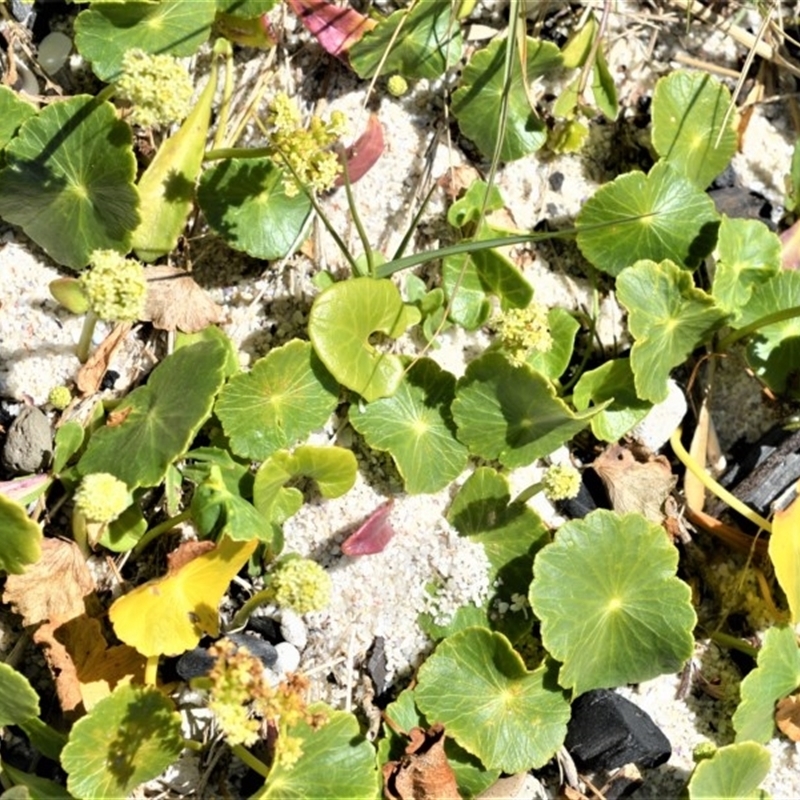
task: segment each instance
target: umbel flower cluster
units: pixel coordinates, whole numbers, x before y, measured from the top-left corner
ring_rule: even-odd
[[[114,250],[95,250],[91,256],[91,268],[83,272],[79,280],[88,302],[90,310],[99,318],[109,321],[131,321],[140,318],[143,311],[147,292],[147,284],[142,265],[134,259],[126,258]]]
[[[347,132],[346,117],[341,111],[334,111],[327,123],[317,116],[312,117],[307,128],[303,127],[300,112],[295,102],[284,93],[278,93],[273,101],[267,119],[270,129],[270,143],[286,162],[294,176],[287,179],[284,188],[287,196],[292,197],[298,194],[302,185],[315,192],[324,191],[332,187],[341,170],[341,166],[335,153],[330,149],[335,142]]]
[[[495,323],[502,345],[510,360],[517,367],[525,362],[528,355],[534,351],[546,352],[552,347],[552,336],[548,325],[547,310],[544,306],[533,301],[528,307],[521,309],[513,308],[503,312]]]
[[[312,560],[298,557],[286,559],[279,564],[270,576],[270,589],[278,606],[291,608],[300,614],[321,610],[327,606],[330,601],[332,586],[331,578],[321,565]]]

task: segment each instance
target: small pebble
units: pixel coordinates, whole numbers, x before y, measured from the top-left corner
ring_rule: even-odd
[[[38,61],[43,70],[50,75],[54,74],[65,65],[72,48],[72,41],[68,36],[61,32],[56,31],[49,34],[43,39],[38,48]]]
[[[298,669],[300,662],[300,652],[295,646],[287,642],[282,642],[274,646],[278,654],[276,663],[272,668],[272,670],[282,676],[290,672],[294,672]]]
[[[52,457],[53,445],[51,426],[47,416],[35,406],[24,406],[9,428],[2,454],[2,466],[13,474],[21,475],[35,473],[48,464]]]
[[[298,650],[302,651],[306,646],[308,639],[308,634],[306,625],[301,615],[290,609],[282,609],[280,620],[280,631],[284,641],[294,645]]]

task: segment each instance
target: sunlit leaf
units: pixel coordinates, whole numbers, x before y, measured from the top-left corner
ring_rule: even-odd
[[[33,717],[38,717],[40,713],[39,697],[27,678],[6,663],[0,663],[0,726],[18,725]]]
[[[769,556],[775,571],[775,576],[787,600],[790,609],[792,622],[796,624],[800,621],[800,500],[796,497],[788,508],[778,511],[774,515],[768,547]]]
[[[770,771],[770,752],[764,747],[751,741],[724,746],[718,749],[710,759],[702,760],[695,769],[689,782],[687,789],[689,800],[769,800],[769,795],[758,788]]]
[[[27,566],[39,560],[41,553],[42,530],[39,524],[30,519],[24,507],[18,502],[0,494],[0,548],[0,570],[12,574],[22,574]]]
[[[569,365],[573,354],[575,338],[580,326],[576,319],[569,312],[562,308],[555,307],[548,310],[547,321],[552,339],[551,347],[544,352],[534,349],[525,359],[528,365],[554,382],[560,378]],[[584,406],[580,410],[584,410],[589,406]]]
[[[0,86],[0,149],[4,148],[12,138],[22,123],[37,113],[36,107],[31,103],[27,101],[7,86]]]

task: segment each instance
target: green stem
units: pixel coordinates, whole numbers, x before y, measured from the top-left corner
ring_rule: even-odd
[[[270,772],[270,768],[265,764],[254,756],[240,744],[231,745],[232,752],[244,763],[254,771],[264,777],[265,779],[269,777]]]
[[[167,519],[150,529],[146,531],[133,550],[134,557],[139,555],[150,542],[159,536],[169,531],[177,525],[191,517],[191,511],[188,509]]]
[[[359,237],[361,241],[367,263],[367,269],[370,277],[375,278],[375,263],[374,254],[368,237],[357,209],[349,176],[346,158],[342,155],[341,160],[343,171],[344,184],[348,205],[352,219]]]
[[[544,485],[543,482],[537,482],[524,489],[513,501],[513,503],[524,503],[542,490]]]
[[[734,649],[746,654],[755,659],[758,654],[758,649],[739,638],[722,632],[717,631],[709,634],[709,638],[721,646],[730,649]]]
[[[206,152],[203,157],[203,161],[223,160],[237,158],[244,159],[255,158],[270,157],[275,155],[275,149],[271,147],[247,148],[234,148],[215,148]]]
[[[202,743],[191,739],[184,739],[184,747],[195,752],[201,752],[205,749]]]
[[[225,77],[222,101],[218,115],[217,129],[214,140],[214,148],[221,148],[224,143],[230,116],[230,107],[234,86],[233,80],[234,72],[233,49],[229,42],[225,42],[228,46],[223,48],[225,59]],[[214,48],[217,49],[216,43]]]
[[[788,309],[784,309],[764,316],[758,319],[754,322],[740,329],[734,330],[720,341],[716,349],[721,352],[729,349],[731,345],[761,328],[800,316],[800,306],[796,306]]]
[[[244,604],[235,615],[229,626],[229,630],[235,630],[244,626],[252,613],[257,607],[263,604],[269,603],[275,601],[275,594],[273,589],[269,586],[255,594],[248,600]]]
[[[89,546],[86,519],[84,514],[74,506],[71,521],[71,526],[73,537],[83,556],[88,559],[91,554],[91,550]]]
[[[76,352],[78,358],[81,363],[85,363],[88,359],[91,346],[92,338],[98,319],[97,315],[91,311],[87,311],[84,320],[81,333]]]
[[[155,687],[157,684],[157,675],[159,660],[159,655],[147,657],[145,666],[144,681],[145,685]]]
[[[116,88],[115,84],[109,84],[100,91],[95,97],[95,102],[101,103],[110,100],[113,95],[115,94]]]
[[[733,509],[760,528],[771,533],[771,523],[749,507],[719,484],[686,450],[681,443],[682,428],[678,427],[671,436],[670,441],[674,453],[689,471],[696,476],[707,489]]]

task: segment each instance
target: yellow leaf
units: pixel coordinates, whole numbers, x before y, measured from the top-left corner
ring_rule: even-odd
[[[109,609],[109,616],[117,636],[144,656],[178,655],[196,646],[204,633],[218,635],[218,605],[230,582],[258,545],[257,539],[241,542],[224,537],[214,549],[204,553],[171,571],[164,577],[152,580],[118,599]]]
[[[768,553],[774,566],[776,578],[788,601],[791,614],[792,623],[796,624],[800,618],[800,498],[796,498],[785,510],[775,513],[769,542]],[[800,481],[795,489],[800,491]]]

